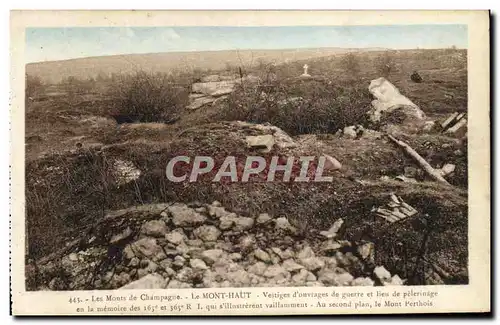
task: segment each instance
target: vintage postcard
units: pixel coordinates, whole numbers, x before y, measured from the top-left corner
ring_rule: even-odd
[[[490,228],[489,11],[12,11],[11,16],[12,215],[11,252],[12,314],[17,315],[248,315],[373,314],[490,312]]]

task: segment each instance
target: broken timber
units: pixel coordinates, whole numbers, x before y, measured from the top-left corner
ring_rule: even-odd
[[[392,194],[390,197],[390,201],[384,209],[380,207],[372,211],[376,212],[376,215],[392,223],[416,215],[418,211],[405,202],[404,202],[402,198]]]
[[[425,172],[435,180],[443,184],[450,185],[443,177],[441,173],[433,168],[427,161],[423,158],[412,148],[404,142],[395,138],[391,134],[387,134],[390,140],[397,144],[399,146],[419,164]]]

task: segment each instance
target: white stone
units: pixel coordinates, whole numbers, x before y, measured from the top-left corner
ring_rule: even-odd
[[[208,268],[204,261],[200,259],[195,258],[190,260],[190,266],[194,269],[202,270],[206,270]]]
[[[162,237],[167,233],[168,229],[164,221],[162,220],[151,220],[143,224],[141,231],[144,234],[148,236],[161,237]]]
[[[270,263],[271,262],[271,258],[269,254],[261,249],[256,249],[254,252],[254,256],[258,259],[266,263]]]
[[[282,265],[286,270],[290,272],[294,272],[299,270],[304,269],[304,266],[297,263],[292,259],[288,259],[284,261]]]
[[[387,270],[382,266],[377,266],[374,270],[373,272],[376,277],[381,281],[383,282],[390,281],[391,279],[391,275],[389,271]]]
[[[402,95],[396,87],[385,78],[382,77],[377,79],[372,80],[369,86],[369,91],[376,99],[372,101],[373,110],[369,112],[371,120],[374,122],[379,121],[382,113],[385,112],[391,112],[399,108],[404,107],[408,108],[407,113],[418,119],[424,119],[426,114],[416,105],[406,97]]]
[[[168,211],[172,216],[172,220],[175,225],[179,227],[188,226],[193,226],[201,224],[205,222],[206,217],[197,212],[183,204],[175,204],[168,207]]]
[[[207,225],[203,225],[193,231],[194,235],[204,241],[215,241],[217,240],[221,233],[216,227]]]
[[[247,136],[246,139],[247,147],[257,149],[259,149],[261,152],[266,153],[271,151],[275,143],[274,137],[271,135],[261,135],[257,136]]]
[[[273,219],[266,213],[260,213],[256,220],[257,224],[262,224],[267,222]]]

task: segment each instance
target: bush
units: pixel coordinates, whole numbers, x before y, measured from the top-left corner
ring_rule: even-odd
[[[349,53],[342,57],[341,64],[342,67],[349,75],[353,76],[357,76],[359,74],[360,70],[360,66],[359,59],[357,55],[353,53]]]
[[[219,120],[240,120],[255,123],[261,123],[268,122],[279,127],[291,135],[314,133],[332,133],[346,126],[356,124],[366,124],[366,113],[369,109],[371,101],[370,95],[363,84],[345,81],[343,83],[315,82],[287,84],[283,81],[275,81],[274,83],[262,84],[258,86],[241,88],[231,94],[226,106],[222,108],[219,114]]]
[[[117,76],[110,89],[110,96],[113,98],[115,114],[126,116],[141,122],[167,122],[178,116],[180,112],[186,106],[188,98],[188,93],[187,85],[182,85],[176,84],[174,78],[167,74],[161,73],[150,73],[142,71],[131,75]]]
[[[28,99],[35,96],[40,94],[43,90],[44,89],[44,85],[40,77],[26,74],[25,77],[25,95],[26,99]]]
[[[388,52],[385,52],[385,53],[377,58],[375,62],[375,66],[377,73],[383,77],[388,78],[391,73],[396,71],[396,66],[394,58],[392,54]]]

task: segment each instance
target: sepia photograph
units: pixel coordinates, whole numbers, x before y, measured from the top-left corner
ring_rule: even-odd
[[[405,288],[408,297],[420,297],[419,301],[385,303],[383,307],[430,308],[440,286],[466,287],[471,283],[470,252],[470,135],[478,130],[469,125],[471,110],[488,111],[488,107],[470,107],[470,26],[466,23],[444,23],[436,22],[356,24],[206,25],[165,24],[161,25],[32,26],[24,28],[22,62],[24,70],[24,212],[23,221],[24,285],[26,292],[85,292],[97,292],[113,289],[113,295],[100,297],[110,305],[131,298],[135,291],[142,301],[168,302],[181,299],[173,289],[237,288],[233,292],[203,291],[203,299],[226,299],[217,309],[241,309],[250,294],[245,288],[292,288],[291,293],[265,292],[251,303],[268,298],[269,308],[308,308],[285,298],[315,297],[313,289],[350,287]],[[336,307],[355,307],[355,291],[343,291]],[[377,307],[368,302],[356,304],[356,309]],[[196,289],[188,295],[196,300]],[[76,295],[68,303],[79,303]],[[483,129],[489,137],[489,123]]]

